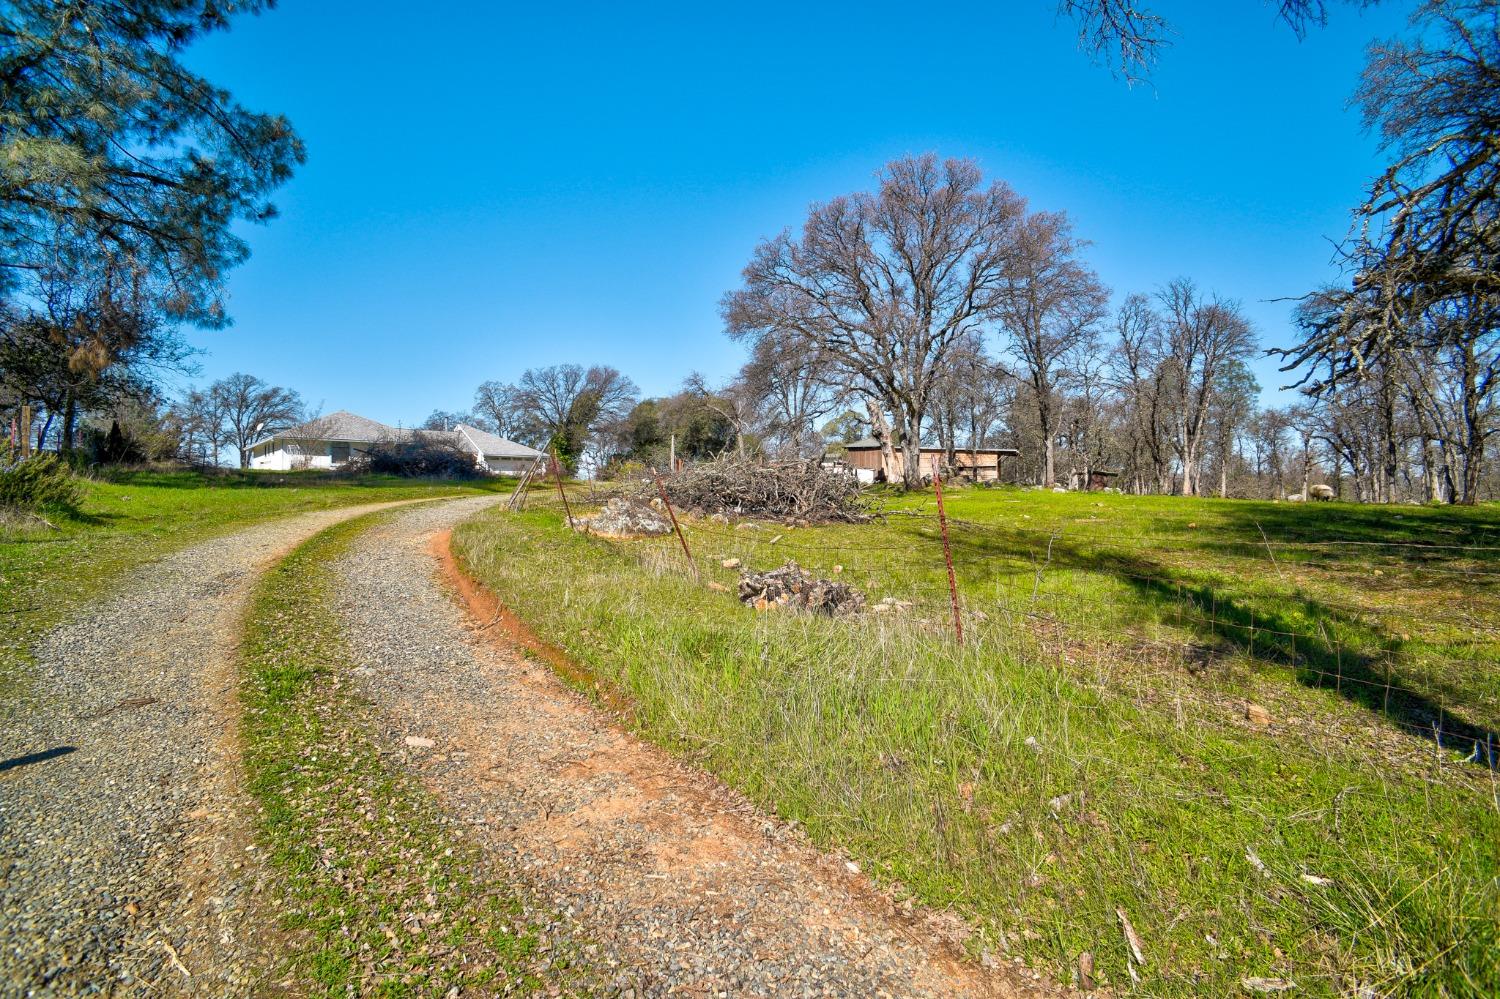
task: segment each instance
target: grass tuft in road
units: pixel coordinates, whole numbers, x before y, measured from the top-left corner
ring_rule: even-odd
[[[943,591],[921,588],[941,571],[940,560],[913,569],[915,542],[902,522],[833,529],[733,529],[702,523],[693,538],[708,577],[731,583],[715,560],[734,555],[759,568],[793,554],[814,565],[844,564],[844,577],[879,594],[916,597],[911,614],[836,620],[751,611],[684,575],[674,539],[620,543],[574,535],[556,511],[540,508],[522,515],[489,511],[456,530],[453,545],[462,563],[546,639],[633,700],[633,720],[646,735],[700,763],[768,809],[802,824],[820,845],[849,851],[875,876],[933,906],[954,908],[979,929],[973,950],[1021,956],[1064,982],[1074,979],[1080,953],[1093,954],[1096,980],[1112,988],[1156,996],[1240,995],[1251,978],[1304,995],[1500,995],[1500,823],[1491,775],[1384,724],[1330,690],[1303,689],[1285,667],[1238,651],[1234,669],[1210,678],[1112,670],[1058,655],[1028,625],[1029,593],[1066,587],[1070,626],[1154,610],[1130,599],[1119,578],[1067,565],[1038,572],[1022,537],[1016,551],[967,549],[958,568],[971,611],[987,591],[999,602],[987,620],[971,613],[967,644],[957,648],[944,630]],[[1187,572],[1211,557],[1212,543],[1261,541],[1249,516],[1267,520],[1277,509],[1219,511],[1246,524],[1215,523],[1213,503],[1135,513],[1131,496],[1081,502],[1064,496],[1092,526],[1095,546],[1131,539],[1118,521],[1133,514],[1178,537],[1161,549],[1203,545],[1202,560],[1175,552]],[[1223,697],[1249,680],[1284,688],[1306,724],[1281,719],[1266,732],[1247,725]],[[1378,744],[1409,740],[1416,767],[1339,747],[1348,724]],[[1011,519],[1057,515],[1061,503],[998,493]],[[1242,584],[1265,587],[1269,568],[1235,555]],[[1119,913],[1125,913],[1141,942],[1144,965],[1131,956]],[[1175,634],[1152,612],[1142,625],[1161,638]],[[985,513],[979,497],[959,506],[969,518]],[[1060,528],[1047,523],[1040,545]]]
[[[312,995],[404,997],[482,994],[526,994],[570,980],[564,952],[544,946],[520,899],[487,867],[480,850],[445,823],[438,805],[396,759],[384,757],[375,740],[373,709],[355,692],[330,595],[330,564],[373,517],[365,517],[328,529],[293,552],[258,584],[246,624],[242,666],[243,740],[249,788],[260,807],[257,835],[276,874],[277,904],[294,944],[287,971]]]

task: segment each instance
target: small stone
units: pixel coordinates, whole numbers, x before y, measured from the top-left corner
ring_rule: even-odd
[[[407,746],[412,748],[429,749],[435,746],[435,741],[429,738],[415,736],[408,736],[403,740]]]
[[[1250,723],[1258,727],[1268,727],[1272,722],[1272,716],[1266,708],[1260,705],[1247,702],[1244,709],[1245,717]]]
[[[721,562],[722,567],[728,569],[737,569],[741,567],[743,563],[739,558],[728,558]]]

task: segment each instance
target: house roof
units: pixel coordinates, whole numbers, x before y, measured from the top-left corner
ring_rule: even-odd
[[[462,436],[468,439],[472,444],[485,458],[541,458],[546,456],[544,452],[487,432],[467,424],[457,424],[456,431]]]
[[[954,451],[961,453],[973,453],[1003,455],[1018,455],[1019,451],[1012,448],[973,448],[966,446],[957,446]],[[878,450],[880,446],[879,442],[873,438],[866,438],[842,445],[847,450]],[[927,453],[939,453],[946,450],[940,447],[924,445],[921,450]]]
[[[340,410],[266,436],[254,442],[251,447],[280,438],[347,441],[352,442],[372,442],[397,436],[400,432],[396,429],[351,412]]]

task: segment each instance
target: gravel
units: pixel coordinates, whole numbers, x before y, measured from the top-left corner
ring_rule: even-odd
[[[474,510],[466,501],[404,511],[362,536],[339,565],[341,605],[359,684],[389,720],[383,745],[419,772],[449,812],[468,825],[498,865],[544,908],[560,913],[551,931],[577,945],[617,995],[913,996],[1059,995],[1015,969],[982,967],[957,955],[963,927],[937,913],[904,913],[843,858],[820,854],[802,836],[703,774],[621,730],[613,718],[564,686],[547,667],[521,655],[482,624],[475,627],[442,580],[428,547],[433,536]]]
[[[267,970],[249,935],[267,922],[257,913],[264,874],[255,857],[238,770],[234,657],[242,613],[255,578],[277,555],[326,526],[385,504],[297,516],[251,528],[183,551],[143,568],[117,593],[47,635],[36,648],[36,675],[19,703],[9,704],[0,735],[0,992],[6,996],[155,995],[165,992],[209,996],[249,995]]]

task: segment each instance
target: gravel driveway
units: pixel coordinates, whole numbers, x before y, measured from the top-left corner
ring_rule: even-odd
[[[338,567],[343,614],[360,684],[390,719],[384,737],[393,753],[405,753],[445,807],[472,827],[483,844],[542,902],[567,915],[558,931],[585,943],[584,951],[622,995],[904,996],[1059,995],[1008,966],[986,969],[958,959],[944,934],[955,927],[936,915],[899,911],[843,860],[818,853],[799,835],[711,778],[621,730],[613,719],[564,686],[546,666],[530,660],[471,620],[441,576],[431,542],[472,508],[460,502],[402,512],[363,535]]]
[[[54,631],[37,647],[37,678],[0,733],[0,994],[19,996],[182,993],[213,996],[247,995],[262,972],[244,938],[248,927],[257,926],[256,905],[263,875],[248,834],[235,737],[235,653],[246,600],[257,575],[279,555],[324,527],[390,503],[296,516],[267,523],[187,549],[141,569],[123,590]]]

